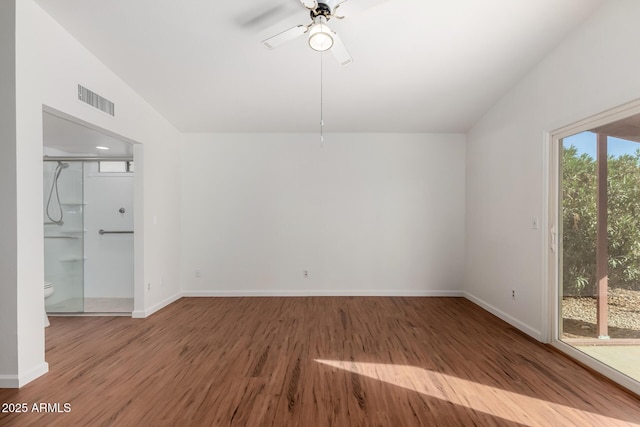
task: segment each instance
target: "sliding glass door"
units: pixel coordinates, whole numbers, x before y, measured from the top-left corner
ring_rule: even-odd
[[[557,340],[640,382],[640,114],[627,118],[562,137],[557,142],[558,178],[557,235],[557,328]]]

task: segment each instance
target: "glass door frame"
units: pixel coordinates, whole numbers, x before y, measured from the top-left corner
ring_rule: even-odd
[[[543,219],[543,229],[547,231],[542,236],[544,271],[547,283],[544,289],[543,322],[545,326],[544,341],[565,354],[635,393],[640,395],[640,383],[605,364],[589,356],[561,340],[559,336],[560,316],[560,300],[559,293],[562,275],[560,258],[562,253],[561,182],[561,139],[635,115],[640,113],[640,99],[546,133],[543,149],[544,153],[544,164],[543,171],[545,179],[544,187],[545,215]]]

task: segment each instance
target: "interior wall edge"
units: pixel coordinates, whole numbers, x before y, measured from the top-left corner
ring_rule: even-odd
[[[0,195],[3,201],[3,207],[0,211],[0,220],[3,226],[0,232],[0,311],[0,372],[0,386],[5,383],[10,384],[14,375],[19,371],[18,332],[18,314],[17,305],[19,289],[17,285],[18,275],[18,261],[16,249],[19,241],[17,209],[16,209],[18,194],[17,171],[16,167],[17,149],[16,82],[16,42],[15,35],[16,1],[0,1],[0,71],[0,118],[0,190]]]

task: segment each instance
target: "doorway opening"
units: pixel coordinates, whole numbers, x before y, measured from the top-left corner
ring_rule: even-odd
[[[43,115],[43,197],[45,281],[45,309],[48,314],[110,314],[131,315],[134,309],[134,174],[133,144],[102,133],[46,111]]]

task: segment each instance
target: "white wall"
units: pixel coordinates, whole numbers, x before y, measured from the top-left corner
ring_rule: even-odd
[[[465,289],[468,297],[538,339],[547,339],[547,325],[543,252],[543,229],[532,230],[531,217],[543,218],[544,212],[545,158],[543,152],[546,142],[545,133],[640,97],[640,60],[637,43],[640,38],[640,2],[633,0],[615,0],[605,4],[593,17],[575,31],[483,117],[467,134],[466,205],[467,249],[466,254]],[[511,289],[516,289],[517,299],[511,299]]]
[[[61,27],[32,0],[21,0],[16,3],[16,122],[15,155],[6,157],[15,159],[15,164],[8,160],[5,171],[16,170],[16,177],[1,187],[4,204],[17,207],[12,220],[4,223],[8,227],[16,223],[17,251],[15,239],[1,242],[3,252],[16,251],[15,264],[2,278],[12,279],[2,287],[2,300],[12,299],[17,288],[17,322],[10,319],[2,330],[19,336],[17,369],[12,358],[13,346],[0,349],[0,386],[19,386],[46,371],[42,317],[44,303],[43,296],[42,167],[42,111],[44,106],[80,119],[129,140],[143,143],[136,148],[136,196],[142,203],[136,206],[136,254],[140,264],[136,272],[136,315],[143,316],[162,306],[179,295],[179,175],[174,163],[181,137],[180,133]],[[117,116],[113,118],[76,100],[78,83],[115,102]],[[11,2],[3,0],[2,24],[11,22]],[[3,33],[2,62],[4,69],[5,57],[11,61],[11,51],[6,48]],[[152,284],[150,292],[145,290],[147,282]],[[10,278],[17,270],[17,278]],[[2,149],[10,152],[12,147]]]
[[[459,295],[461,290],[464,247],[464,135],[388,134],[329,134],[321,147],[318,134],[187,134],[183,145],[182,186],[182,211],[183,250],[182,279],[186,295]],[[308,270],[309,278],[303,278],[303,270]],[[195,270],[200,270],[200,278],[195,277]]]

